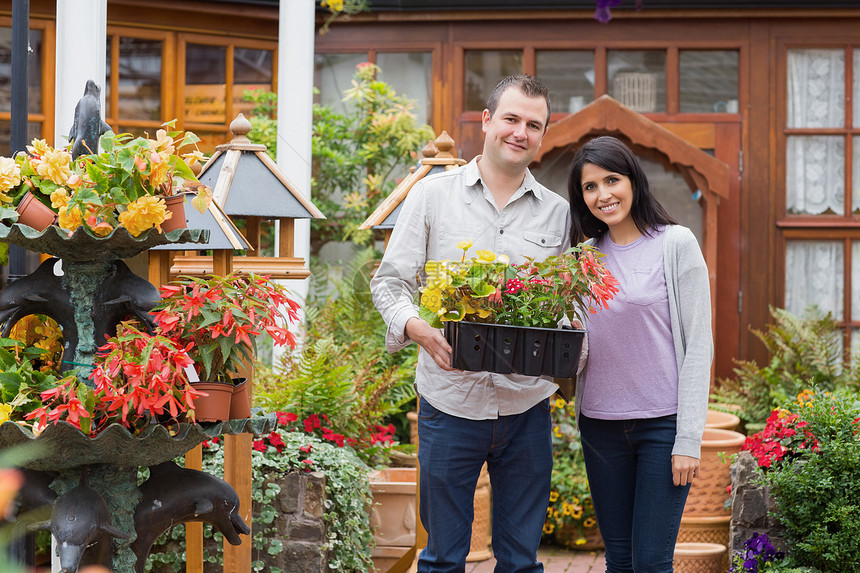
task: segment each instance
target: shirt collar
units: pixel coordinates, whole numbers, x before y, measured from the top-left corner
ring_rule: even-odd
[[[475,197],[483,193],[483,185],[480,172],[477,165],[478,159],[480,159],[481,155],[474,157],[465,167],[466,204],[471,204]],[[514,197],[522,190],[522,196],[531,191],[531,198],[539,201],[543,201],[543,191],[540,185],[528,169],[526,169],[524,180]]]

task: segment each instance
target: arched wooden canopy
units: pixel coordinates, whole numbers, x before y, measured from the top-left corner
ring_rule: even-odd
[[[614,135],[625,141],[636,153],[652,157],[663,163],[665,167],[678,171],[684,178],[692,190],[700,190],[705,199],[716,204],[717,197],[729,198],[729,169],[727,165],[651,120],[619,103],[608,95],[603,95],[576,113],[550,126],[546,133],[534,162],[538,165],[544,157],[565,148],[577,148],[586,141],[600,135]]]
[[[650,157],[663,164],[665,168],[679,172],[693,191],[701,191],[703,223],[702,251],[709,270],[711,292],[716,292],[718,213],[717,209],[720,198],[729,198],[729,169],[726,164],[644,116],[626,107],[607,95],[603,95],[576,113],[548,127],[533,165],[538,165],[544,157],[567,150],[574,151],[587,141],[601,135],[613,135],[624,141],[637,155]]]

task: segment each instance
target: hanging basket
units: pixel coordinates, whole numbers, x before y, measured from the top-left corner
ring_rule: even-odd
[[[549,376],[559,378],[572,378],[576,374],[585,331],[565,328],[557,329],[464,322],[446,322],[445,327],[445,337],[453,349],[453,368],[472,371],[486,371],[504,374],[518,374],[534,376]]]

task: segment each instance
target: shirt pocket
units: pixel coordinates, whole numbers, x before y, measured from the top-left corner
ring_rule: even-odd
[[[645,306],[668,300],[668,294],[666,286],[664,270],[662,266],[649,267],[632,269],[628,276],[629,283],[626,290],[627,299],[629,303]]]
[[[562,243],[562,232],[549,229],[532,229],[524,229],[523,234],[525,252],[519,253],[520,255],[531,257],[537,260],[541,260],[550,255],[557,254]]]

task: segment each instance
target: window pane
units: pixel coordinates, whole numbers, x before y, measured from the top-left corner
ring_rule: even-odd
[[[786,241],[786,276],[785,309],[796,315],[802,316],[810,305],[816,305],[822,313],[831,312],[836,320],[843,320],[844,259],[843,243],[835,241]]]
[[[853,52],[853,123],[855,127],[860,125],[860,49],[855,49]]]
[[[537,76],[549,89],[549,93],[552,104],[552,111],[574,113],[594,99],[594,80],[595,76],[593,51],[586,50],[576,51],[537,51],[536,56],[536,70]]]
[[[431,113],[432,91],[432,54],[428,53],[414,52],[412,53],[378,53],[376,60],[381,70],[378,78],[393,87],[399,95],[404,95],[410,99],[415,100],[416,104],[412,111],[416,116],[419,124],[429,123]]]
[[[220,46],[186,44],[186,54],[185,121],[194,122],[222,123],[226,121],[226,47]]]
[[[738,82],[739,72],[737,51],[713,51],[681,50],[680,55],[680,112],[685,113],[738,113]]]
[[[28,96],[27,109],[28,113],[42,113],[41,91],[42,81],[42,69],[41,65],[42,55],[42,31],[30,29],[28,37],[30,51],[28,58]],[[12,38],[12,29],[7,27],[0,27],[0,111],[11,112],[11,92],[12,52],[11,48]]]
[[[486,108],[486,101],[494,87],[504,78],[511,75],[521,74],[523,70],[523,60],[522,51],[518,50],[497,51],[477,50],[470,50],[465,53],[465,76],[464,89],[465,93],[464,110],[481,111]]]
[[[157,40],[149,40],[125,37],[120,37],[119,84],[119,117],[123,119],[150,120],[161,120],[162,52],[162,42]]]
[[[241,113],[249,116],[255,104],[243,100],[243,95],[246,90],[264,89],[270,91],[272,90],[273,66],[273,52],[269,50],[242,48],[236,47],[234,51],[233,108],[234,115]]]
[[[789,50],[787,63],[788,71],[788,108],[787,127],[792,128],[813,128],[844,127],[844,72],[844,50],[831,50],[815,49],[813,50]]]
[[[666,111],[666,52],[662,50],[628,51],[611,50],[607,52],[607,61],[609,88],[609,95],[624,105],[639,113],[662,112]]]
[[[786,144],[786,178],[787,212],[791,214],[844,214],[844,138],[840,136],[788,136]]]
[[[344,113],[347,109],[346,103],[342,101],[344,91],[349,88],[357,65],[366,61],[368,56],[364,53],[356,54],[315,54],[314,86],[319,90],[319,94],[314,96],[314,102],[331,108],[340,113]]]
[[[852,307],[850,320],[855,321],[860,321],[860,241],[852,241],[852,258],[851,281],[851,305]]]
[[[11,122],[7,120],[0,120],[0,156],[9,157],[12,155],[11,150]],[[42,138],[41,131],[42,126],[41,122],[30,122],[28,124],[27,145],[34,139]]]
[[[853,214],[860,214],[860,137],[856,136],[853,139],[853,159],[852,176],[853,180],[852,189],[852,208]]]

